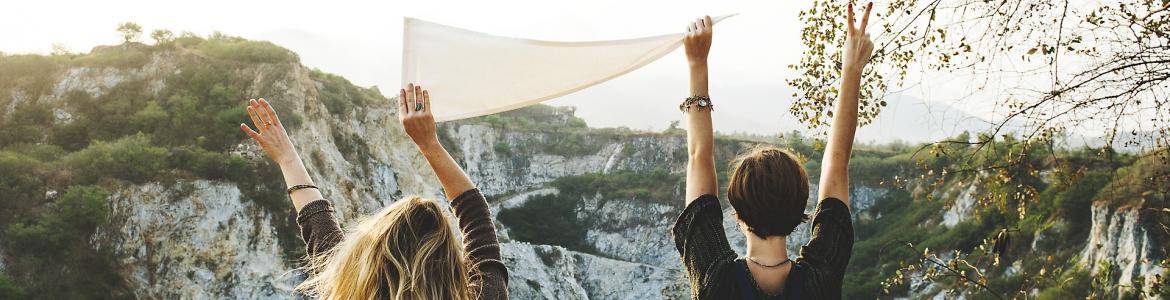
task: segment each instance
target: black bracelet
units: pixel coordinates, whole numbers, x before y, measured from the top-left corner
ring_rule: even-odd
[[[287,193],[291,196],[291,193],[297,190],[308,188],[317,189],[319,190],[319,188],[313,185],[305,184],[301,184],[299,185],[295,185],[287,189]]]
[[[713,105],[710,100],[709,96],[692,96],[685,99],[683,103],[679,105],[680,111],[684,112],[688,112],[691,107],[697,107],[699,110],[706,109],[713,112]]]

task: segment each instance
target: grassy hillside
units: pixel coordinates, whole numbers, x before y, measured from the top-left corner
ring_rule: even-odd
[[[245,137],[235,126],[247,120],[243,99],[279,93],[280,83],[292,80],[299,63],[296,54],[275,45],[217,34],[205,38],[187,35],[159,45],[128,44],[96,48],[88,54],[52,55],[0,55],[0,195],[0,244],[7,259],[0,277],[0,299],[131,298],[115,259],[93,234],[110,212],[106,200],[117,185],[198,178],[237,184],[249,202],[287,219],[276,224],[288,259],[299,257],[300,247],[280,177],[258,176],[277,172],[265,159],[250,160],[230,153]],[[927,274],[938,286],[978,298],[996,298],[1020,290],[1035,290],[1039,298],[1059,299],[1118,294],[1128,290],[1114,285],[1117,275],[1106,271],[1095,277],[1075,260],[1089,234],[1090,209],[1094,203],[1161,211],[1168,205],[1166,177],[1170,174],[1165,151],[1137,156],[1104,150],[1021,147],[1030,141],[980,136],[974,140],[994,142],[983,146],[957,143],[933,145],[864,145],[855,150],[850,167],[853,183],[891,191],[855,223],[857,240],[845,285],[847,299],[904,296],[916,292],[905,278]],[[581,197],[601,193],[608,198],[629,198],[681,205],[682,175],[663,170],[565,177],[550,183],[563,193],[534,199],[529,206],[503,211],[498,218],[510,228],[515,239],[593,252],[583,241],[584,231],[551,231],[546,228],[581,228],[571,214]],[[519,145],[497,144],[494,151],[519,157],[534,152],[572,156],[596,153],[603,143],[645,136],[682,139],[683,131],[675,127],[662,132],[589,128],[567,108],[539,106],[458,122],[487,124],[501,130],[552,133],[549,140]],[[715,150],[720,178],[725,186],[729,160],[752,144],[761,143],[790,148],[802,156],[811,179],[819,176],[822,143],[794,132],[778,136],[719,136]],[[309,71],[318,96],[333,117],[343,118],[364,106],[390,101],[377,91],[354,86],[340,76]],[[83,90],[58,91],[61,81],[82,68],[113,74],[175,69],[152,76],[122,80],[99,95]],[[955,200],[956,191],[975,186],[980,205],[968,219],[952,227],[942,226],[942,211]],[[371,151],[358,136],[334,136],[347,159],[363,159]],[[285,106],[276,106],[285,124],[295,128],[304,121]],[[1164,212],[1149,219],[1154,225],[1170,225]],[[459,151],[449,137],[442,137],[453,151]],[[1163,285],[1158,289],[1165,298],[1170,289]],[[1011,242],[996,237],[1006,230]],[[101,83],[104,78],[80,78]],[[966,134],[954,140],[973,140]],[[931,268],[930,258],[942,264]]]
[[[246,198],[288,220],[277,224],[289,259],[299,257],[295,227],[280,177],[258,176],[277,172],[267,160],[248,160],[228,152],[246,137],[236,126],[248,120],[244,107],[247,98],[278,94],[278,83],[295,80],[292,70],[300,67],[297,55],[273,44],[216,34],[205,38],[188,34],[159,45],[129,44],[98,47],[88,54],[51,55],[0,55],[0,194],[0,238],[9,263],[0,276],[0,298],[124,298],[130,296],[117,272],[116,260],[102,247],[90,247],[90,240],[98,224],[106,219],[108,191],[118,184],[191,179],[223,180],[239,185]],[[341,116],[361,105],[387,100],[375,90],[357,87],[340,77],[313,70],[308,76],[317,84],[319,96],[330,113]],[[126,77],[98,96],[87,90],[56,91],[63,79],[87,73],[83,70],[100,70],[100,74],[153,74],[158,76]],[[286,106],[276,106],[286,125],[295,128],[303,121]],[[72,80],[99,82],[107,79],[81,76]]]
[[[857,238],[845,284],[845,299],[858,299],[911,295],[925,291],[909,284],[909,278],[927,276],[940,287],[978,299],[996,299],[1024,289],[1043,299],[1060,299],[1108,296],[1135,297],[1134,287],[1116,286],[1117,274],[1092,277],[1087,266],[1079,264],[1078,255],[1084,249],[1091,225],[1090,210],[1095,202],[1113,207],[1138,206],[1154,211],[1170,206],[1167,184],[1170,172],[1164,151],[1138,155],[1083,148],[1071,150],[1053,147],[1023,147],[1026,142],[1041,145],[1052,140],[1019,141],[1007,135],[984,145],[956,144],[920,145],[895,144],[858,146],[849,164],[852,184],[886,189],[890,191],[854,223]],[[683,175],[659,170],[644,172],[623,172],[612,174],[590,174],[561,178],[549,184],[562,193],[531,198],[526,206],[503,210],[499,217],[516,240],[561,246],[586,253],[597,253],[586,241],[582,222],[574,214],[581,200],[599,194],[605,199],[636,199],[682,206]],[[549,117],[564,113],[540,106],[463,122],[488,124],[509,130],[549,132],[589,141],[619,139],[623,136],[650,135],[664,138],[685,134],[673,128],[661,133],[587,129],[574,122]],[[804,158],[808,174],[815,181],[819,176],[822,143],[794,132],[779,137],[719,135],[717,157],[722,186],[726,186],[728,162],[739,152],[757,143],[789,148]],[[974,187],[977,206],[966,220],[950,227],[942,225],[943,211],[955,203],[961,191]],[[1164,212],[1149,221],[1164,226],[1170,222]],[[563,154],[594,153],[600,149],[586,149]],[[973,138],[965,133],[952,139],[963,141]],[[942,269],[931,260],[952,267],[953,271]],[[1166,237],[1168,232],[1153,232],[1154,237]],[[992,252],[999,240],[1004,249]],[[550,228],[577,228],[577,230],[546,230]],[[1165,250],[1154,255],[1166,258]],[[1007,238],[996,238],[1006,230]],[[960,279],[965,272],[971,281]],[[576,142],[575,147],[590,147]],[[990,140],[985,135],[976,140]],[[1160,293],[1170,292],[1165,286]]]

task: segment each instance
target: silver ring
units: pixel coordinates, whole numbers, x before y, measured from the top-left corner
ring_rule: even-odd
[[[421,102],[417,102],[415,107],[415,111],[421,111],[423,108],[423,104]]]

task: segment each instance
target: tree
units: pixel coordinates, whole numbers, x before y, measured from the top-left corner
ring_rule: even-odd
[[[675,120],[670,122],[668,128],[663,131],[664,134],[671,135],[680,135],[685,134],[685,130],[680,128],[680,122],[679,120]]]
[[[156,41],[156,45],[160,45],[169,43],[173,41],[173,34],[170,30],[162,29],[158,29],[151,32],[151,38]]]
[[[895,0],[882,10],[875,10],[881,33],[875,39],[879,47],[875,51],[873,66],[864,78],[861,106],[862,118],[873,119],[885,104],[881,99],[890,86],[900,86],[911,72],[961,74],[971,76],[975,94],[991,89],[1004,95],[991,100],[998,111],[1006,111],[990,135],[997,136],[1010,124],[1024,124],[1024,138],[1038,137],[1048,132],[1064,130],[1067,124],[1098,120],[1110,143],[1120,133],[1131,131],[1131,138],[1142,138],[1139,131],[1156,132],[1155,137],[1170,135],[1170,47],[1170,2],[1155,0],[1108,1],[1090,4],[1073,4],[1068,1],[1040,0],[985,1],[981,0],[939,0],[929,1]],[[813,127],[826,124],[836,91],[824,83],[839,78],[840,52],[824,45],[841,45],[844,40],[841,17],[844,1],[816,0],[808,11],[801,11],[803,42],[809,49],[799,63],[789,66],[801,75],[786,81],[796,89],[797,102],[791,108],[792,113]],[[1006,76],[1016,81],[1005,85],[997,81]],[[1165,148],[1165,138],[1149,141]]]
[[[1051,180],[1072,181],[1084,168],[1069,166],[1069,159],[1054,149],[1061,134],[1075,125],[1106,137],[1105,148],[1098,153],[1098,159],[1110,161],[1116,154],[1109,148],[1117,142],[1140,145],[1163,165],[1170,164],[1168,139],[1170,131],[1170,0],[1078,1],[1034,0],[893,0],[876,10],[871,26],[879,27],[873,62],[864,77],[859,111],[865,125],[880,113],[891,87],[903,87],[908,78],[955,75],[965,80],[969,93],[954,95],[956,101],[985,100],[998,114],[993,127],[972,140],[969,136],[941,141],[919,150],[931,154],[924,165],[933,175],[920,180],[934,188],[948,176],[963,175],[990,182],[1003,192],[985,195],[996,219],[1024,221],[1029,203],[1038,198],[1036,173],[1046,164],[1055,168]],[[798,63],[789,66],[800,75],[785,81],[797,90],[790,113],[815,129],[827,124],[837,91],[827,84],[840,79],[840,46],[844,42],[842,17],[847,1],[817,0],[799,16],[804,24],[802,42],[808,49]],[[902,270],[926,275],[921,279],[958,278],[954,288],[963,293],[980,290],[1004,298],[1015,297],[1042,279],[1028,280],[1017,286],[990,287],[988,274],[980,272],[999,260],[982,260],[984,253],[958,252],[940,257],[918,248],[923,255],[917,269]],[[1159,173],[1148,178],[1163,193],[1170,189],[1170,173]],[[1024,264],[1045,266],[1052,262],[1032,260]],[[989,246],[999,240],[985,240]]]
[[[142,33],[142,29],[140,25],[132,22],[126,22],[119,24],[117,30],[122,36],[124,43],[129,43],[137,40]]]
[[[51,46],[51,50],[50,54],[56,56],[66,55],[70,55],[73,53],[72,52],[67,46],[62,43],[53,43]]]

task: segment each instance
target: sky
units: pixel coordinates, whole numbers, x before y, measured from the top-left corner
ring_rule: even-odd
[[[378,86],[386,94],[393,94],[399,84],[403,17],[407,16],[496,35],[562,41],[610,40],[682,32],[688,21],[703,15],[740,14],[715,26],[714,44],[709,58],[711,94],[717,109],[714,114],[716,131],[772,134],[805,128],[788,113],[793,91],[783,80],[795,75],[787,66],[799,61],[802,51],[798,13],[808,4],[802,1],[624,1],[602,0],[579,1],[515,0],[483,1],[222,1],[167,1],[163,0],[61,1],[48,0],[7,2],[0,13],[0,50],[9,53],[47,53],[56,42],[76,52],[86,52],[94,46],[120,43],[120,37],[114,30],[120,22],[131,21],[140,24],[147,33],[158,28],[206,35],[216,31],[251,39],[268,40],[297,52],[305,65],[344,76],[360,86]],[[547,104],[577,106],[577,113],[592,126],[660,130],[682,117],[676,106],[687,94],[687,65],[680,49],[645,67],[602,84],[547,102]],[[858,139],[876,141],[898,140],[921,141],[951,136],[994,117],[983,102],[954,102],[966,78],[950,76],[919,76],[915,84],[890,97],[890,105],[874,124],[861,129]]]

